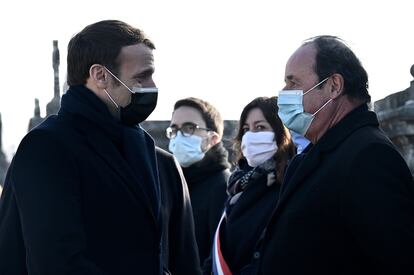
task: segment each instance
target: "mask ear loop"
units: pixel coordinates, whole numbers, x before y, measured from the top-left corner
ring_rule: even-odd
[[[332,101],[332,98],[330,99],[324,104],[313,114],[311,115],[314,116],[320,111],[329,103]]]
[[[104,89],[105,92],[109,98],[116,107],[118,110],[119,108],[119,106],[110,95],[107,91],[108,90]]]
[[[106,70],[108,72],[118,81],[133,94],[134,92],[125,84],[116,76],[108,69],[104,66],[103,66]]]
[[[316,88],[317,87],[329,79],[329,77],[327,77],[312,87],[303,94],[304,95],[305,95]],[[316,112],[311,115],[314,116],[323,109],[326,105],[332,101],[332,98],[329,100],[320,107]]]
[[[305,95],[316,88],[317,87],[323,83],[328,79],[330,78],[328,77],[327,77],[312,87],[303,94],[304,95]]]

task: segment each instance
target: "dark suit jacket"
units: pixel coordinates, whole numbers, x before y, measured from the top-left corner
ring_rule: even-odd
[[[172,274],[186,275],[196,275],[201,273],[196,240],[195,237],[193,217],[190,199],[188,189],[183,174],[179,165],[171,154],[159,148],[156,149],[161,188],[164,233],[163,234],[163,258],[166,266]]]
[[[171,220],[161,223],[153,207],[145,188],[146,181],[137,180],[136,175],[140,173],[131,169],[108,136],[87,120],[77,117],[52,116],[37,128],[33,130],[22,140],[8,173],[4,192],[0,205],[0,275],[37,274],[41,275],[74,274],[160,274],[163,265],[160,261],[161,249],[170,253],[164,256],[164,269],[168,265],[179,274],[197,274],[199,267],[194,237],[192,215],[189,205],[188,193],[182,180],[182,174],[176,169],[174,161],[169,154],[158,151],[163,203],[162,211],[164,216],[168,214]],[[173,239],[181,242],[167,248]],[[161,235],[165,241],[161,247]],[[168,231],[163,233],[162,226]]]
[[[414,274],[414,186],[411,174],[404,160],[378,126],[378,122],[375,113],[368,111],[366,106],[361,106],[352,112],[323,136],[310,150],[298,166],[290,181],[283,184],[280,198],[262,243],[263,249],[256,259],[260,264],[260,274],[298,275],[313,274],[353,274]]]

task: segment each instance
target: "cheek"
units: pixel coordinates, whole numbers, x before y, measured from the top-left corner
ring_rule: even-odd
[[[122,107],[126,107],[131,101],[131,93],[124,87],[120,85],[121,86],[114,87],[110,89],[112,97],[113,95],[115,99],[115,100],[118,104],[118,105]]]
[[[123,105],[120,105],[124,107],[131,103],[131,95],[128,91],[128,93],[124,93],[120,95],[120,103]]]
[[[304,109],[305,112],[313,114],[321,105],[319,96],[315,95],[313,97],[311,96],[307,97],[309,98],[304,99],[303,105]]]
[[[206,138],[204,138],[201,144],[201,148],[204,153],[209,147],[210,140],[207,136]]]
[[[323,88],[323,89],[314,91],[316,92],[316,93],[305,100],[304,105],[304,110],[309,113],[313,113],[315,112],[322,107],[325,103],[329,101],[330,97],[330,93],[327,89]]]

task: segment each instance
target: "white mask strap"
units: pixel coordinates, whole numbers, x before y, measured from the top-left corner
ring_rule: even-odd
[[[314,116],[320,111],[329,103],[332,101],[332,98],[330,99],[317,110],[312,116]]]
[[[118,110],[119,108],[119,106],[118,105],[110,95],[107,91],[108,90],[104,89],[105,92],[109,98],[116,107]]]
[[[125,84],[116,76],[108,69],[104,66],[105,69],[117,80],[132,93],[135,93]]]
[[[311,88],[306,91],[303,95],[305,95],[317,87],[323,83],[328,79],[330,78],[328,77],[327,77],[315,85]]]
[[[104,66],[105,69],[117,80],[126,88],[133,94],[138,93],[158,93],[158,88],[154,87],[145,88],[139,87],[134,87],[132,90],[125,84],[115,75],[108,69]]]

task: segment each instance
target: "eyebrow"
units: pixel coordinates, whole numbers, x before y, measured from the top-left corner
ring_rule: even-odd
[[[198,124],[193,122],[187,121],[188,122],[183,122],[181,125],[181,127],[187,124],[188,126],[188,124],[193,125],[199,126],[198,125]],[[172,124],[168,127],[174,127],[178,128],[178,125],[174,123],[175,124]]]
[[[287,80],[292,81],[296,80],[294,76],[293,75],[289,75],[285,77],[285,82]]]
[[[252,122],[255,124],[260,123],[264,123],[268,121],[265,120],[260,120]],[[244,123],[243,126],[248,126],[248,124],[246,123]]]
[[[154,72],[154,68],[149,68],[147,69],[146,69],[133,75],[132,79],[133,78],[135,78],[152,75]]]

